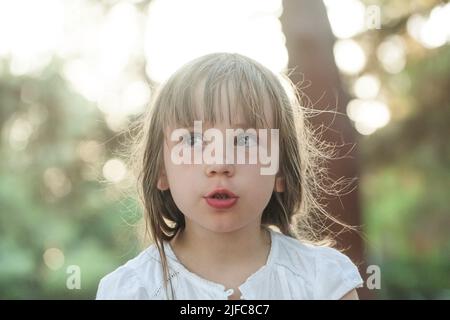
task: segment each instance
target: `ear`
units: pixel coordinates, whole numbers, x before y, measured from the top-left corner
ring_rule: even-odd
[[[168,190],[169,189],[169,185],[166,173],[165,174],[165,170],[162,170],[162,172],[157,182],[157,188],[162,191]]]
[[[284,192],[285,190],[285,178],[283,177],[277,176],[275,180],[274,189],[275,192]]]

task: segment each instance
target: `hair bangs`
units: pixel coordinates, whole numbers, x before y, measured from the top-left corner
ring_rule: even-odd
[[[263,79],[261,72],[245,60],[232,63],[220,63],[212,61],[205,65],[191,64],[180,70],[175,82],[169,80],[165,87],[167,91],[163,96],[168,97],[166,102],[161,101],[162,122],[165,128],[170,127],[192,127],[195,121],[201,121],[208,126],[213,126],[217,123],[224,122],[231,127],[242,125],[248,128],[267,128],[274,127],[277,123],[270,123],[270,117],[274,120],[278,118],[276,114],[278,99],[273,99],[272,91]],[[272,113],[272,118],[268,113]]]

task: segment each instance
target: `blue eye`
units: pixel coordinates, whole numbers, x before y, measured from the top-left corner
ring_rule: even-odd
[[[203,144],[203,139],[202,134],[191,132],[190,133],[184,136],[183,138],[183,142],[189,146],[191,147],[204,145]]]
[[[235,140],[235,144],[238,146],[252,147],[257,145],[258,143],[258,139],[256,135],[252,134],[241,134],[237,136]]]

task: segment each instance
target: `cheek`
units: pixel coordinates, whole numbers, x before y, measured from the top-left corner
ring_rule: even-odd
[[[167,172],[167,176],[169,184],[170,191],[173,199],[177,207],[185,214],[189,215],[191,211],[190,209],[194,204],[196,197],[197,193],[195,189],[195,184],[191,183],[197,180],[191,176],[194,174],[184,165],[171,165]]]
[[[241,174],[245,176],[245,180],[247,181],[247,187],[248,193],[252,199],[258,199],[258,201],[270,200],[271,195],[273,191],[275,180],[275,175],[262,175],[260,169],[261,167],[258,165],[244,165],[241,169]]]
[[[195,187],[192,182],[198,180],[198,176],[199,174],[198,170],[191,165],[177,165],[169,163],[166,168],[167,176],[170,188],[174,191],[179,190],[184,190],[185,193],[187,189],[188,190],[192,190],[193,187]]]
[[[269,203],[273,192],[273,187],[275,179],[268,176],[259,176],[258,178],[254,178],[252,182],[248,186],[248,193],[246,197],[245,204],[246,212],[252,216],[257,215],[261,215]]]
[[[184,212],[189,212],[188,208],[192,205],[190,204],[194,201],[197,193],[196,189],[196,184],[191,183],[196,180],[197,182],[199,173],[198,170],[198,166],[182,164],[181,165],[177,165],[172,162],[170,158],[170,154],[165,154],[165,165],[167,178],[171,194],[175,203],[180,210]]]

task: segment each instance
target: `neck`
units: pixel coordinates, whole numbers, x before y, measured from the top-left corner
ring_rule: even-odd
[[[191,224],[186,221],[186,228],[175,237],[171,243],[173,249],[178,258],[184,263],[194,265],[201,265],[216,268],[225,269],[231,266],[237,266],[245,264],[255,259],[265,261],[270,250],[270,236],[269,231],[257,224],[248,226],[231,232],[214,232]]]

